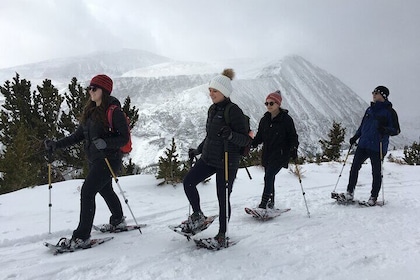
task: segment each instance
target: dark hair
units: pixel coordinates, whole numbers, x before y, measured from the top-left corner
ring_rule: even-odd
[[[102,101],[100,105],[101,106],[96,106],[96,103],[89,98],[86,103],[84,107],[83,112],[80,118],[80,123],[85,124],[88,118],[91,117],[93,121],[101,122],[106,126],[107,124],[106,111],[109,106],[110,100],[110,95],[107,91],[103,90],[102,89],[103,94],[102,95]]]

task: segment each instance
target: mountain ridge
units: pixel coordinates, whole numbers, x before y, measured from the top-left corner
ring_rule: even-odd
[[[95,57],[98,62],[93,65],[99,65],[114,79],[114,89],[112,94],[121,100],[130,95],[132,106],[139,108],[139,121],[132,131],[133,135],[133,150],[130,155],[137,164],[142,168],[158,162],[159,158],[170,143],[173,136],[176,140],[180,155],[185,158],[189,148],[197,146],[205,137],[205,123],[208,109],[211,103],[208,93],[208,81],[225,68],[233,67],[239,78],[233,80],[233,91],[231,99],[243,109],[244,113],[250,116],[251,128],[256,131],[260,119],[266,111],[264,104],[265,98],[270,92],[280,89],[283,97],[282,107],[288,110],[294,121],[299,135],[300,153],[313,156],[320,151],[319,140],[326,138],[334,120],[346,128],[346,140],[353,135],[360,123],[368,104],[336,77],[299,56],[293,55],[257,63],[253,59],[224,62],[181,62],[158,56],[147,52],[127,50],[114,53],[101,53],[80,58],[83,64],[69,58],[69,64],[59,71],[54,71],[62,62],[44,62],[39,65],[26,66],[35,77],[20,75],[28,80],[41,78],[62,81],[60,89],[66,88],[64,76],[68,75],[68,83],[74,75],[70,73],[82,73],[82,78],[77,77],[81,84],[87,85],[91,77],[101,72],[99,68],[91,67],[80,72],[80,67]],[[392,138],[391,146],[401,147],[409,141],[403,135]],[[40,68],[48,70],[40,74]]]

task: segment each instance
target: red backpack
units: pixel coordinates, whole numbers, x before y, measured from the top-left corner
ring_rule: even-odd
[[[125,154],[131,152],[132,148],[131,134],[130,127],[130,120],[127,115],[123,112],[127,122],[128,131],[129,135],[129,139],[127,143],[124,146],[120,147],[120,150]],[[109,106],[107,110],[107,118],[109,126],[109,130],[112,132],[114,132],[113,128],[112,119],[113,113],[116,108],[120,109],[118,105],[113,104]]]

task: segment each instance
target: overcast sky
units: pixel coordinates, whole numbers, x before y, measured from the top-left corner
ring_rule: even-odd
[[[341,79],[365,100],[370,102],[372,90],[378,85],[386,85],[391,91],[390,100],[400,114],[417,113],[420,100],[418,81],[420,77],[420,0],[266,0],[152,0],[148,1],[140,0],[0,0],[0,68],[8,67],[55,58],[85,54],[99,50],[113,50],[121,48],[143,49],[178,60],[205,61],[245,57],[268,57],[279,58],[289,54],[297,54]]]

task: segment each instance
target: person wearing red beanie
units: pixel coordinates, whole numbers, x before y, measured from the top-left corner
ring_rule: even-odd
[[[297,159],[297,151],[299,143],[293,120],[289,115],[287,110],[281,108],[282,99],[281,92],[278,90],[266,96],[266,103],[267,111],[260,120],[257,133],[252,142],[252,147],[256,148],[259,144],[263,143],[262,152],[262,165],[265,169],[264,184],[264,188],[261,201],[258,207],[263,209],[270,208],[274,208],[275,199],[275,192],[274,183],[276,174],[283,168],[288,168],[289,158]]]
[[[113,87],[113,82],[111,78],[106,75],[102,74],[93,77],[90,83],[90,87],[94,87],[102,89],[104,91],[110,95],[112,91]]]
[[[62,149],[83,142],[89,166],[89,171],[81,188],[80,211],[80,218],[78,226],[74,231],[70,239],[64,238],[61,245],[71,249],[82,248],[86,248],[90,246],[90,235],[93,223],[96,208],[95,203],[95,197],[98,192],[103,197],[111,213],[108,226],[110,230],[123,230],[126,226],[125,218],[123,212],[120,200],[112,187],[112,175],[104,158],[108,159],[113,171],[117,172],[121,169],[122,163],[122,154],[120,147],[124,146],[129,140],[129,133],[125,115],[121,109],[121,105],[117,98],[110,95],[112,91],[113,83],[111,79],[106,75],[101,74],[93,77],[88,88],[90,98],[87,102],[82,113],[79,126],[72,134],[56,141],[48,139],[44,141],[46,149],[51,152],[58,148]],[[112,115],[112,121],[114,132],[110,131],[106,113],[110,105],[115,105],[120,109],[115,109]]]

